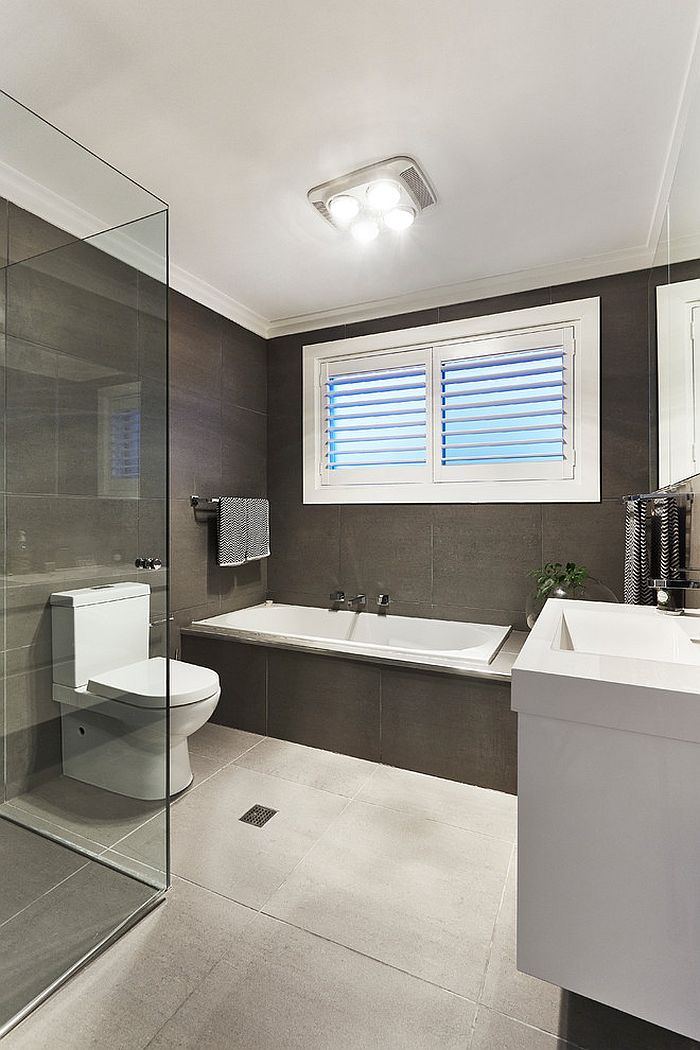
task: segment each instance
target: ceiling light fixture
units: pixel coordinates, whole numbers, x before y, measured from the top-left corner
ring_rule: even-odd
[[[367,244],[382,233],[386,236],[399,234],[408,229],[422,212],[436,203],[436,195],[427,178],[415,160],[408,156],[398,156],[361,168],[315,187],[308,194],[308,199],[321,217],[337,230],[348,232],[360,243]]]
[[[406,229],[412,225],[415,219],[415,211],[413,208],[403,207],[396,207],[386,213],[383,217],[385,225],[394,231],[401,231]]]
[[[366,193],[367,202],[370,208],[380,212],[385,212],[396,207],[401,199],[401,191],[396,183],[385,180],[380,180],[370,184]]]
[[[328,206],[330,213],[337,222],[342,224],[346,224],[352,221],[358,214],[360,210],[360,206],[359,202],[354,196],[347,194],[339,194],[331,199]]]
[[[374,219],[362,219],[357,221],[351,226],[350,231],[355,240],[364,244],[371,242],[379,235],[379,225]]]

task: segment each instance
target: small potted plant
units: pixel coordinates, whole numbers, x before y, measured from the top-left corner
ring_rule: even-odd
[[[549,562],[538,569],[530,571],[529,575],[535,579],[535,591],[528,596],[526,604],[526,617],[528,628],[532,628],[546,601],[550,598],[591,600],[617,602],[617,599],[611,590],[590,575],[586,567],[573,562],[562,563],[558,562]]]

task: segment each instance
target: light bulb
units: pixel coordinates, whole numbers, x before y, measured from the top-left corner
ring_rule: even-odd
[[[372,209],[382,212],[387,211],[395,207],[398,203],[401,197],[400,191],[397,185],[393,182],[386,180],[381,180],[371,184],[367,190],[367,202]]]
[[[415,212],[413,208],[401,206],[393,209],[385,214],[383,218],[386,225],[391,229],[395,231],[401,231],[406,229],[411,226],[415,218]]]
[[[332,216],[337,222],[345,224],[350,222],[356,217],[360,209],[359,203],[354,196],[347,194],[341,194],[332,198],[328,206],[330,212]]]
[[[360,243],[368,243],[374,240],[378,236],[379,228],[378,223],[371,219],[363,219],[352,224],[351,231],[353,238]]]

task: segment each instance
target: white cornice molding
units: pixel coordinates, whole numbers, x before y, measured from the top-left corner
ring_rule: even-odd
[[[253,310],[177,265],[170,265],[170,287],[207,307],[258,335],[267,338],[270,327],[270,322]]]
[[[267,337],[272,338],[420,310],[445,306],[612,275],[618,273],[649,268],[654,254],[646,245],[579,260],[488,277],[366,303],[352,305],[271,321],[267,329]]]

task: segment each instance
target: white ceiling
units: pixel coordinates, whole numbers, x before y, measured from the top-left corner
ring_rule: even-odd
[[[4,88],[171,204],[173,284],[265,334],[359,317],[647,264],[700,12],[700,0],[433,0],[198,0],[4,0],[0,16]],[[325,225],[305,199],[309,187],[385,156],[413,154],[434,183],[439,199],[402,238],[385,237],[364,248]]]

